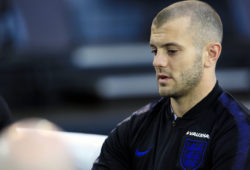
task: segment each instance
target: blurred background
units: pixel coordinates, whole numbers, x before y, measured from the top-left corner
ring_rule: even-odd
[[[13,113],[15,120],[28,117],[41,117],[49,119],[67,131],[103,134],[108,134],[117,123],[144,105],[158,98],[154,69],[152,63],[153,56],[148,44],[150,33],[151,21],[160,10],[175,0],[0,0],[0,95],[4,97]],[[214,7],[220,15],[223,21],[224,27],[223,51],[217,67],[217,75],[221,85],[230,92],[247,107],[250,108],[250,8],[250,0],[224,0],[222,1],[206,1]]]

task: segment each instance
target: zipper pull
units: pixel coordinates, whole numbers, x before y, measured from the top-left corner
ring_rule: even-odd
[[[175,127],[176,125],[176,121],[174,119],[172,122],[172,126]]]

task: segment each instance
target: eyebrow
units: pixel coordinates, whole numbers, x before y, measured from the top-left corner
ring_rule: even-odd
[[[181,45],[177,43],[173,42],[168,42],[170,43],[166,43],[160,46],[163,47],[176,46],[183,49],[184,47]],[[156,48],[157,47],[153,44],[150,44],[150,47]]]

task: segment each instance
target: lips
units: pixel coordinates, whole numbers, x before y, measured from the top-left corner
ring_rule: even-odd
[[[161,75],[157,75],[157,80],[158,78],[159,83],[165,83],[173,78],[171,78],[171,77],[166,75],[160,74]]]
[[[165,75],[162,74],[157,76],[159,80],[160,79],[168,79],[172,77]]]
[[[164,75],[160,75],[159,74],[158,79],[167,79],[169,77]]]

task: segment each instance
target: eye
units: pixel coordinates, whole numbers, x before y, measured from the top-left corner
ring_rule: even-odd
[[[179,50],[167,50],[168,55],[172,56],[176,54],[178,51]]]
[[[152,49],[152,52],[155,56],[157,54],[157,50],[156,49]]]

